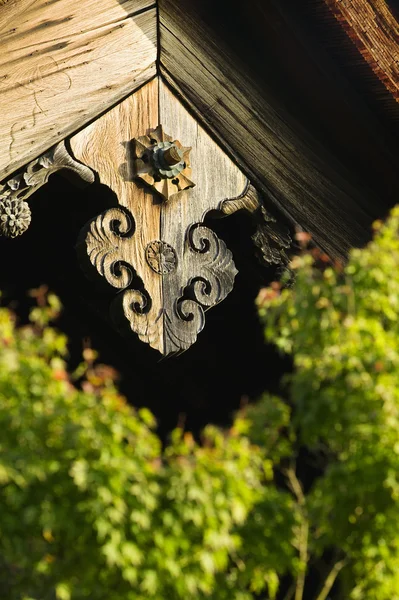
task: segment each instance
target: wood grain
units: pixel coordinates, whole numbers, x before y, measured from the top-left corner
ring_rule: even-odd
[[[132,180],[131,165],[131,140],[156,127],[159,119],[158,98],[158,80],[153,80],[79,133],[71,138],[71,148],[76,158],[96,171],[102,183],[108,186],[117,196],[119,205],[127,209],[134,219],[134,227],[129,227],[127,222],[122,223],[122,230],[125,234],[131,230],[130,237],[119,237],[113,234],[110,224],[113,221],[124,221],[119,209],[111,209],[99,217],[99,221],[91,224],[91,237],[87,243],[89,252],[93,257],[92,263],[113,286],[124,290],[129,284],[129,275],[125,269],[119,278],[113,276],[113,263],[120,261],[132,266],[142,282],[151,300],[151,305],[140,315],[131,308],[132,303],[137,302],[144,308],[145,298],[135,290],[127,291],[120,299],[129,315],[129,321],[141,338],[155,348],[162,352],[163,348],[163,335],[161,314],[162,308],[162,280],[150,267],[145,258],[145,248],[151,241],[160,239],[160,218],[161,205],[146,188],[140,187]],[[106,248],[104,256],[96,259],[101,245],[98,238],[104,234],[103,244]]]
[[[46,0],[19,0],[0,7],[0,110],[2,117],[0,123],[0,180],[42,153],[57,142],[79,129],[154,76],[156,72],[156,11],[151,0],[86,0],[80,3],[73,0],[59,0],[53,3]]]
[[[247,178],[228,156],[181,103],[164,82],[160,80],[159,102],[160,106],[160,119],[165,131],[181,142],[185,146],[191,146],[190,158],[191,162],[191,179],[195,183],[195,187],[180,194],[163,206],[161,233],[163,240],[170,243],[169,237],[185,239],[185,230],[193,224],[202,222],[209,211],[221,209],[224,201],[244,194],[247,186]],[[179,232],[178,226],[182,228]]]
[[[67,170],[73,173],[87,183],[93,183],[95,178],[92,170],[86,166],[78,162],[71,156],[66,147],[64,141],[59,143],[37,159],[26,165],[25,169],[16,176],[8,180],[4,185],[0,185],[0,200],[7,197],[13,199],[21,199],[26,200],[42,186],[46,184],[52,174],[60,170]]]
[[[92,220],[84,232],[81,242],[81,248],[97,272],[112,286],[119,289],[119,310],[113,310],[113,315],[120,321],[128,322],[131,328],[141,339],[165,355],[181,352],[194,343],[205,322],[204,312],[224,299],[232,289],[237,271],[231,253],[214,232],[201,224],[208,211],[221,210],[225,202],[232,198],[243,197],[248,189],[248,181],[241,171],[204,130],[162,81],[153,80],[105,115],[71,138],[71,148],[76,158],[96,171],[102,183],[110,187],[116,194],[119,206],[109,209]],[[160,132],[159,123],[163,125],[165,136],[169,135],[184,146],[191,146],[191,173],[195,186],[174,194],[167,200],[147,183],[145,188],[134,169],[137,140],[147,136],[150,143]],[[242,204],[231,206],[229,212],[242,208]],[[147,162],[155,161],[154,155],[148,155]],[[140,286],[133,278],[136,273],[140,279]]]
[[[207,212],[214,210],[221,210],[226,199],[243,195],[247,187],[247,179],[242,172],[221,149],[180,102],[172,91],[160,80],[159,102],[160,106],[160,120],[165,130],[185,146],[191,146],[191,178],[196,187],[182,192],[162,206],[161,219],[161,239],[175,248],[179,269],[163,279],[164,306],[173,306],[178,298],[182,296],[185,288],[196,278],[201,278],[209,284],[208,296],[209,307],[213,306],[224,299],[231,290],[236,272],[231,254],[220,240],[205,227],[200,228],[203,238],[203,244],[211,244],[210,252],[202,254],[192,250],[201,245],[199,240],[202,236],[197,233],[197,243],[190,243],[190,236],[194,226],[203,222]],[[192,296],[198,300],[190,304],[190,313],[193,317],[191,322],[176,318],[175,311],[169,310],[165,325],[171,323],[169,330],[176,333],[165,337],[165,354],[188,348],[196,340],[197,334],[204,326],[203,311],[198,303],[206,306],[206,293],[200,294],[197,285],[197,292]],[[223,281],[223,273],[229,277]]]
[[[230,215],[240,210],[246,210],[250,213],[254,213],[262,204],[261,198],[257,190],[248,182],[247,186],[241,194],[230,199],[225,199],[220,206],[220,211],[226,215]]]
[[[264,81],[262,87],[247,73],[239,57],[232,55],[220,35],[209,27],[201,17],[200,2],[193,2],[187,7],[174,0],[160,0],[160,66],[162,75],[216,137],[220,143],[237,161],[254,184],[287,215],[313,234],[315,240],[332,255],[344,259],[350,246],[363,244],[369,233],[371,207],[375,201],[368,192],[361,190],[351,178],[348,170],[335,159],[288,114]]]
[[[391,93],[397,102],[399,100],[399,24],[385,0],[352,0],[348,1],[324,0],[345,30],[373,71]]]

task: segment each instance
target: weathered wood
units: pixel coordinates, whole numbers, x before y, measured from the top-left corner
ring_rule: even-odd
[[[162,236],[168,236],[169,227],[174,228],[173,220],[186,224],[201,223],[209,210],[221,210],[226,200],[243,195],[247,190],[247,179],[241,171],[182,104],[168,86],[160,79],[159,103],[160,107],[160,121],[166,131],[173,132],[173,137],[179,140],[185,145],[191,146],[191,177],[196,186],[180,196],[181,201],[172,202],[166,206],[163,215]]]
[[[82,246],[91,264],[110,285],[123,291],[119,297],[123,318],[142,340],[166,355],[187,349],[196,339],[204,324],[204,312],[225,298],[232,288],[236,271],[231,253],[216,234],[201,224],[208,211],[221,209],[226,199],[243,195],[247,188],[247,179],[162,82],[152,81],[115,108],[72,138],[71,147],[77,158],[97,171],[101,182],[107,185],[116,193],[120,207],[110,209],[92,221],[84,234]],[[191,146],[191,164],[194,187],[175,194],[166,201],[147,185],[132,180],[135,154],[138,139],[145,135],[151,140],[159,130],[159,121],[163,126],[166,138],[168,133],[184,147]],[[137,286],[137,278],[133,280],[134,274],[140,278],[141,285]]]
[[[94,183],[94,175],[91,169],[75,160],[71,155],[62,141],[49,150],[44,154],[30,163],[20,172],[7,181],[4,185],[0,185],[0,199],[7,197],[26,200],[42,186],[46,184],[50,176],[54,173],[61,170],[66,169],[74,173],[87,183]]]
[[[248,17],[259,26],[252,32],[259,66],[255,76],[260,77],[262,66],[270,54],[267,50],[272,47],[272,53],[277,57],[274,63],[282,74],[282,80],[286,85],[285,99],[290,103],[289,107],[305,127],[312,131],[350,171],[351,178],[359,188],[364,190],[364,202],[368,197],[369,227],[369,237],[372,231],[371,224],[374,219],[383,217],[396,202],[399,195],[399,173],[397,167],[399,156],[397,140],[399,120],[399,105],[370,68],[323,0],[267,0],[249,0],[251,13]],[[273,24],[274,35],[259,36],[266,23]],[[275,12],[270,14],[271,5]],[[277,18],[271,18],[277,11]]]
[[[325,0],[325,1],[371,68],[397,101],[399,101],[399,45],[398,41],[399,31],[399,24],[385,0],[352,0],[348,3],[335,0]]]
[[[126,288],[135,274],[139,277],[146,292],[131,290],[124,292],[122,300],[125,314],[133,329],[141,339],[160,351],[163,347],[162,321],[160,315],[162,304],[162,279],[148,266],[143,249],[152,241],[160,239],[160,203],[155,202],[151,193],[133,181],[131,141],[157,125],[159,121],[158,96],[158,80],[153,80],[106,114],[73,137],[70,142],[75,156],[97,172],[101,182],[111,188],[117,196],[119,205],[127,210],[125,214],[119,208],[111,209],[92,222],[86,240],[87,250],[92,263],[111,285],[120,289]],[[120,222],[118,231],[129,236],[121,237],[115,230],[115,222]],[[115,268],[116,263],[126,265],[120,269],[120,276]],[[136,301],[141,307],[137,312],[133,305]]]
[[[152,0],[86,0],[80,3],[73,0],[59,0],[55,3],[44,0],[20,0],[0,6],[0,180],[42,153],[51,146],[83,126],[154,76],[156,72],[156,12]]]
[[[165,338],[165,354],[188,348],[196,339],[204,324],[204,310],[223,300],[232,289],[236,272],[231,253],[210,229],[200,225],[209,211],[220,210],[226,199],[236,197],[243,194],[247,187],[247,180],[241,171],[220,148],[186,109],[166,85],[160,80],[160,121],[166,130],[185,145],[191,146],[191,178],[195,184],[194,188],[182,192],[172,201],[163,205],[161,215],[161,239],[175,248],[179,269],[163,279],[163,293],[165,305],[173,307],[165,316],[165,328],[168,334]],[[173,306],[180,297],[180,304]]]
[[[290,234],[288,230],[284,225],[280,225],[277,220],[265,207],[259,192],[249,182],[243,194],[235,198],[223,201],[220,209],[226,216],[240,210],[247,210],[252,216],[256,230],[252,237],[254,243],[258,250],[260,260],[268,265],[273,264],[282,266],[286,266],[289,262],[289,258],[286,252],[290,247],[292,242]]]
[[[255,188],[249,182],[243,193],[238,196],[234,198],[224,200],[220,206],[220,211],[226,215],[234,214],[233,213],[240,210],[246,210],[251,213],[255,212],[262,205],[262,201],[259,194]]]
[[[28,164],[23,171],[15,175],[4,184],[0,186],[0,234],[9,237],[15,237],[23,233],[29,225],[31,220],[30,207],[25,201],[42,186],[47,183],[50,175],[60,170],[69,170],[86,182],[91,184],[94,180],[94,174],[91,169],[76,161],[70,154],[66,148],[64,142],[60,142],[43,155]]]
[[[175,91],[182,95],[185,101],[242,167],[253,183],[287,215],[313,234],[315,241],[336,257],[345,258],[348,248],[366,241],[369,230],[371,208],[375,200],[367,190],[361,189],[351,178],[349,171],[335,159],[287,113],[265,80],[261,86],[245,70],[245,66],[238,56],[231,53],[224,42],[222,34],[211,29],[201,14],[201,2],[192,1],[188,7],[174,0],[160,0],[160,66],[162,74]]]

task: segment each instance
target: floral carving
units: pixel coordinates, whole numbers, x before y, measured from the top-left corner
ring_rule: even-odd
[[[29,226],[31,219],[31,212],[28,203],[19,199],[5,198],[0,201],[0,234],[10,238],[14,238],[24,233]]]
[[[95,218],[89,226],[84,240],[86,252],[91,264],[110,285],[123,291],[112,306],[115,320],[121,321],[118,307],[134,332],[143,340],[167,355],[185,350],[194,343],[205,322],[205,311],[224,299],[233,287],[236,270],[231,253],[213,231],[202,225],[192,226],[178,258],[172,246],[164,241],[154,240],[143,249],[148,267],[162,278],[162,294],[161,303],[149,295],[142,277],[137,277],[137,265],[132,263],[134,240],[134,219],[125,209],[113,208]],[[140,289],[136,289],[138,279],[140,283]]]
[[[161,241],[153,241],[148,244],[146,248],[146,260],[154,272],[164,275],[176,270],[177,260],[175,250],[168,243]]]
[[[291,246],[291,239],[289,231],[278,223],[274,217],[268,212],[264,206],[260,206],[258,210],[254,213],[254,217],[257,227],[256,231],[252,236],[253,241],[258,250],[258,254],[261,261],[269,264],[286,265],[289,263],[289,258],[286,252]]]

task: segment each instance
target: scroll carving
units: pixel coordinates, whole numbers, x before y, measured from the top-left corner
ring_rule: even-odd
[[[205,322],[205,311],[222,301],[232,290],[237,272],[231,252],[212,230],[202,225],[191,227],[187,240],[184,253],[182,270],[187,278],[183,293],[179,298],[179,289],[182,289],[181,278],[177,275],[164,280],[164,289],[165,297],[170,298],[170,306],[165,309],[164,317],[165,333],[165,355],[185,350],[196,341],[198,333],[203,329]]]
[[[88,255],[91,263],[106,280],[111,285],[116,288],[123,289],[129,285],[132,279],[132,268],[129,264],[129,258],[125,240],[121,235],[126,234],[132,235],[134,230],[132,218],[124,211],[118,208],[114,208],[108,210],[97,217],[91,224],[86,240]]]
[[[163,309],[154,305],[146,290],[130,289],[124,292],[122,298],[122,305],[123,317],[126,318],[130,326],[131,330],[137,334],[140,340],[159,350],[164,354],[163,345],[164,334],[163,327]],[[114,319],[118,321],[118,308],[120,311],[120,303],[118,299],[114,302],[113,309]]]
[[[97,171],[99,180],[113,190],[121,208],[113,208],[93,220],[85,234],[84,245],[85,262],[118,291],[110,309],[119,326],[135,332],[141,340],[165,355],[177,354],[189,348],[204,327],[206,311],[220,302],[231,292],[237,271],[230,251],[211,229],[202,225],[206,216],[215,212],[228,215],[245,208],[257,220],[268,227],[264,232],[271,245],[270,256],[275,259],[274,248],[280,248],[282,256],[287,242],[284,236],[279,236],[275,222],[261,214],[261,203],[257,192],[236,164],[230,159],[179,101],[172,91],[159,80],[154,80],[70,140],[74,154]]]
[[[205,321],[205,311],[223,300],[232,289],[237,271],[234,264],[232,254],[212,230],[202,225],[196,225],[190,228],[179,261],[176,257],[176,252],[170,245],[160,241],[151,242],[147,248],[148,267],[162,280],[162,306],[157,306],[142,283],[142,289],[131,288],[134,276],[137,272],[132,259],[132,248],[134,233],[134,222],[132,216],[120,208],[111,208],[91,222],[85,238],[86,250],[91,264],[108,283],[117,289],[124,290],[120,298],[116,299],[113,306],[113,316],[118,319],[117,311],[119,306],[133,331],[138,335],[140,339],[159,349],[160,343],[162,353],[167,355],[185,350],[196,341],[198,333],[203,329]]]
[[[85,181],[91,184],[94,180],[94,174],[92,170],[74,159],[69,153],[65,146],[64,142],[60,142],[44,154],[27,165],[24,170],[15,175],[5,183],[0,185],[0,234],[9,237],[15,237],[23,233],[29,225],[31,220],[30,208],[26,200],[43,185],[47,183],[51,174],[62,169],[67,169],[77,174]]]
[[[114,320],[120,328],[124,328],[124,319],[127,319],[131,329],[138,335],[141,340],[157,348],[162,344],[163,335],[162,330],[162,308],[155,305],[137,271],[137,267],[134,263],[134,244],[135,223],[132,216],[126,209],[116,208],[110,208],[90,223],[87,229],[84,242],[86,252],[91,264],[102,277],[113,287],[124,291],[114,300],[111,310]],[[142,289],[133,289],[133,285],[138,283]],[[120,314],[121,309],[123,320]]]
[[[88,227],[85,239],[85,252],[96,271],[112,286],[122,292],[113,301],[112,312],[114,320],[121,326],[127,325],[144,342],[148,343],[165,355],[177,354],[187,349],[194,343],[205,324],[205,312],[226,298],[233,288],[237,272],[231,252],[212,230],[200,223],[183,223],[159,230],[161,238],[163,231],[168,240],[156,239],[143,243],[142,238],[143,225],[133,217],[134,203],[128,207],[112,208],[95,218]],[[226,215],[244,208],[251,212],[258,225],[254,240],[262,249],[264,259],[270,263],[283,263],[286,257],[285,250],[290,244],[289,236],[283,230],[279,231],[275,219],[265,211],[254,187],[248,184],[240,196],[222,201],[220,208]],[[181,231],[185,236],[182,241],[177,234]],[[183,196],[180,207],[189,199]],[[150,196],[145,200],[150,203]]]

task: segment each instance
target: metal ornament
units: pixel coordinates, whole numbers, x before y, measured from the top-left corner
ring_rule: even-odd
[[[150,135],[141,136],[133,141],[134,172],[137,179],[141,180],[160,195],[166,202],[181,191],[194,187],[195,183],[190,180],[191,172],[189,155],[192,147],[183,147],[180,142],[164,132],[161,124],[156,129],[152,130]]]

